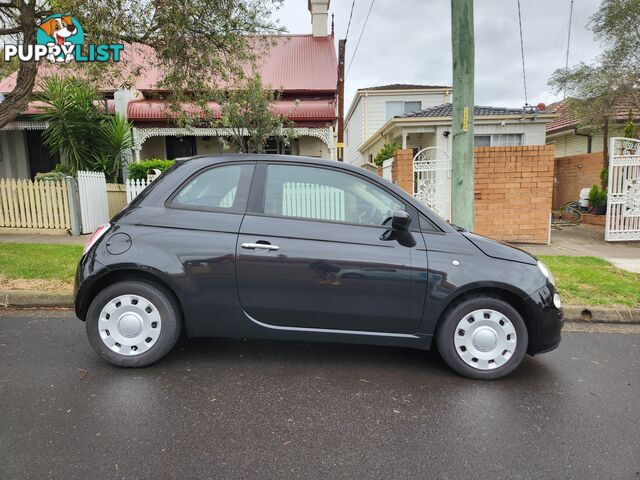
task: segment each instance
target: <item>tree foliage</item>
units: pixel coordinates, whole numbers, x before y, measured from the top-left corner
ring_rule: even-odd
[[[395,143],[390,144],[386,144],[374,158],[374,162],[377,166],[381,166],[384,160],[388,159],[394,156],[395,152],[401,147]]]
[[[91,170],[104,172],[108,181],[116,181],[126,152],[132,147],[132,135],[130,123],[121,116],[106,114],[101,106],[101,99],[95,90],[85,83],[71,77],[62,78],[50,77],[45,81],[44,91],[34,97],[45,104],[36,119],[49,124],[43,133],[43,142],[52,154],[59,153],[63,165],[67,166],[72,173],[78,170]]]
[[[167,99],[176,110],[179,103],[188,100],[206,108],[208,102],[214,100],[220,88],[251,71],[251,67],[269,47],[269,41],[262,35],[276,33],[282,30],[270,15],[282,4],[281,0],[54,0],[14,0],[0,3],[0,42],[34,44],[37,28],[37,21],[52,13],[68,13],[77,18],[85,30],[85,43],[126,43],[125,52],[134,43],[152,48],[155,54],[149,57],[150,68],[158,68],[164,73],[159,88],[166,90]],[[37,65],[33,62],[24,62],[20,65],[16,88],[0,106],[0,128],[24,110],[32,94]],[[117,78],[120,72],[110,64],[73,64],[72,69],[88,69],[91,77],[102,76],[94,70],[112,67],[112,83],[115,88],[126,86],[133,82],[129,76]]]
[[[570,98],[570,111],[578,118],[581,125],[596,130],[602,128],[615,105],[630,102],[636,110],[640,110],[640,29],[637,22],[640,17],[640,0],[604,0],[599,9],[590,19],[589,25],[596,38],[604,44],[604,51],[592,66],[582,63],[572,68],[555,70],[549,82],[557,92],[565,91]]]
[[[271,107],[281,98],[281,93],[264,86],[259,74],[252,77],[244,79],[226,91],[220,94],[219,99],[221,110],[220,126],[227,128],[231,131],[230,139],[235,148],[242,153],[259,153],[264,152],[268,139],[273,138],[285,145],[289,144],[292,138],[292,125],[286,117],[272,113]]]

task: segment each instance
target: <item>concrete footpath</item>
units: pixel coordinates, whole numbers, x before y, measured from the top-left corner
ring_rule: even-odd
[[[608,261],[618,268],[640,274],[640,241],[632,242],[604,242],[604,227],[585,224],[575,226],[564,227],[560,230],[552,230],[550,245],[540,245],[522,244],[517,246],[536,256],[542,255],[557,256],[591,256],[601,258]]]

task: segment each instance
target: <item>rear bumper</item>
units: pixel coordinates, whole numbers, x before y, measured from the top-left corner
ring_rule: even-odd
[[[532,355],[538,354],[550,351],[556,348],[559,344],[561,340],[561,331],[564,323],[562,310],[555,307],[553,300],[554,294],[558,292],[551,284],[547,284],[532,295],[526,301],[527,309],[530,313],[530,333],[529,344],[527,352]]]

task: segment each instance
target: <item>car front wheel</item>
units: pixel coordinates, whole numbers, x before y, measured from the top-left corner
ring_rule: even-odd
[[[489,297],[475,297],[461,302],[448,312],[439,326],[436,336],[438,350],[445,363],[459,374],[475,379],[495,379],[503,377],[512,372],[522,361],[526,352],[528,341],[527,327],[518,311],[505,301]]]
[[[180,311],[172,295],[159,285],[140,281],[123,281],[111,285],[103,290],[94,298],[87,312],[86,327],[89,340],[96,352],[107,361],[118,366],[129,367],[140,367],[148,365],[158,360],[169,352],[178,340],[181,322]]]

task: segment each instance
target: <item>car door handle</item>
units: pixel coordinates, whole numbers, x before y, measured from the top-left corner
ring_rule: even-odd
[[[279,250],[279,246],[263,243],[243,243],[242,242],[241,247],[247,249],[261,249],[272,250],[274,251]]]

